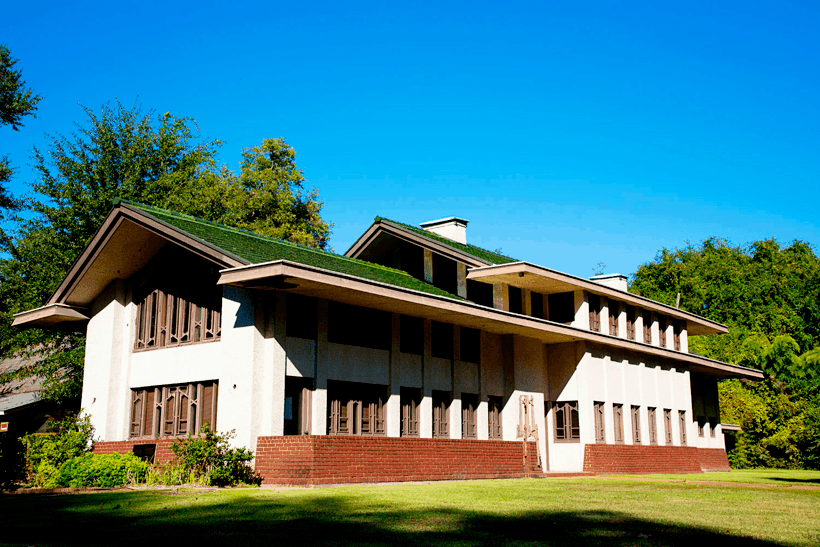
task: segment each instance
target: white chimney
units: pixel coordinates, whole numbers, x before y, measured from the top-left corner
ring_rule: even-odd
[[[420,224],[421,228],[456,242],[463,244],[467,244],[466,233],[466,227],[469,221],[467,220],[455,217],[451,217],[438,220],[425,222]]]
[[[596,283],[624,292],[628,292],[627,277],[621,274],[614,273],[616,274],[611,274],[599,275],[591,277],[590,280]]]

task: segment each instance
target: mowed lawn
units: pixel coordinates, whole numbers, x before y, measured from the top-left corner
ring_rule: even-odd
[[[689,547],[724,547],[728,545],[820,545],[820,472],[761,472],[668,476],[671,482],[646,481],[640,478],[534,479],[281,490],[233,489],[210,491],[182,489],[176,494],[164,489],[61,495],[0,495],[1,545],[214,545],[542,545],[679,545]],[[705,486],[690,481],[716,479]]]

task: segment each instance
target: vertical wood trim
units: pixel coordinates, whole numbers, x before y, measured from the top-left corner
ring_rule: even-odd
[[[467,271],[467,265],[459,262],[457,265],[457,292],[458,296],[467,299],[467,285],[466,281]]]
[[[423,249],[424,271],[424,281],[428,283],[433,283],[433,252],[427,249]]]

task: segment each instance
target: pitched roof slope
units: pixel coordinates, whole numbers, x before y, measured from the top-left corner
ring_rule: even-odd
[[[465,253],[490,264],[504,264],[518,262],[516,259],[469,244],[462,244],[421,228],[376,216],[373,222],[385,222],[400,228],[411,231],[416,234],[441,244],[449,246],[461,252]]]
[[[433,286],[415,278],[403,271],[352,258],[345,257],[328,252],[208,221],[191,216],[147,205],[121,200],[123,204],[176,229],[184,232],[239,258],[251,264],[263,263],[278,260],[285,260],[400,287],[461,300],[458,296]]]

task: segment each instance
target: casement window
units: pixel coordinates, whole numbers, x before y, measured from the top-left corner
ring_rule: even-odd
[[[419,437],[419,428],[421,397],[421,388],[412,388],[400,387],[400,399],[402,415],[401,428],[401,437]]]
[[[679,351],[681,350],[681,342],[682,322],[678,320],[673,320],[672,324],[673,328],[673,338],[674,350]]]
[[[604,408],[604,402],[594,402],[594,409],[593,407],[594,415],[595,425],[596,443],[605,443],[605,431]]]
[[[662,315],[658,315],[659,335],[659,346],[665,348],[667,345],[667,317]]]
[[[590,330],[596,332],[600,332],[600,321],[601,299],[599,295],[592,294],[588,294],[589,320]]]
[[[680,443],[681,446],[687,446],[687,431],[686,412],[683,410],[679,410],[679,421]]]
[[[631,415],[633,438],[633,444],[641,444],[641,438],[640,415],[640,406],[631,406]]]
[[[434,390],[432,393],[433,405],[433,438],[449,438],[449,410],[451,398],[449,392],[443,391],[438,391]]]
[[[550,321],[567,324],[572,323],[575,319],[575,313],[574,292],[565,292],[563,293],[553,293],[548,295],[548,318]]]
[[[657,417],[656,408],[652,407],[648,407],[648,420],[649,442],[652,445],[658,445],[657,424]]]
[[[556,402],[553,406],[555,437],[555,441],[565,441],[578,442],[580,438],[580,430],[578,410],[578,404],[576,400],[571,402]]]
[[[286,377],[285,382],[284,435],[304,435],[310,433],[311,425],[311,401],[313,390],[313,380],[309,378]]]
[[[462,415],[462,439],[477,439],[477,423],[478,401],[478,396],[474,394],[461,393]]]
[[[624,443],[623,414],[623,404],[613,404],[613,412],[614,434],[614,439],[615,443]]]
[[[626,307],[626,319],[627,339],[632,340],[636,340],[636,307],[628,305]]]
[[[488,396],[488,413],[489,439],[502,440],[502,425],[501,418],[502,398],[499,396]]]
[[[619,336],[619,327],[618,323],[620,311],[620,303],[616,301],[609,300],[608,308],[609,316],[609,334],[612,336]]]
[[[138,301],[137,308],[135,350],[143,350],[184,345],[219,340],[221,333],[221,288],[216,287],[207,295],[201,298],[187,299],[180,296],[181,291],[175,290],[168,291],[156,289],[148,293]]]
[[[698,436],[700,437],[704,437],[705,416],[698,416],[697,418],[698,432]]]
[[[643,342],[646,344],[651,344],[652,342],[651,328],[653,320],[652,317],[652,313],[644,309],[642,313],[643,321]]]
[[[216,381],[203,382],[132,389],[131,406],[130,438],[154,438],[198,435],[205,423],[214,431],[216,427],[217,391],[218,386]]]
[[[664,409],[664,421],[665,443],[667,445],[673,445],[672,424],[672,413],[671,409]]]
[[[460,361],[477,364],[480,364],[481,348],[480,342],[481,330],[469,328],[464,327],[460,327]]]
[[[328,401],[329,411],[328,434],[335,435],[385,435],[385,406],[387,390],[385,386],[348,382],[328,381]]]

